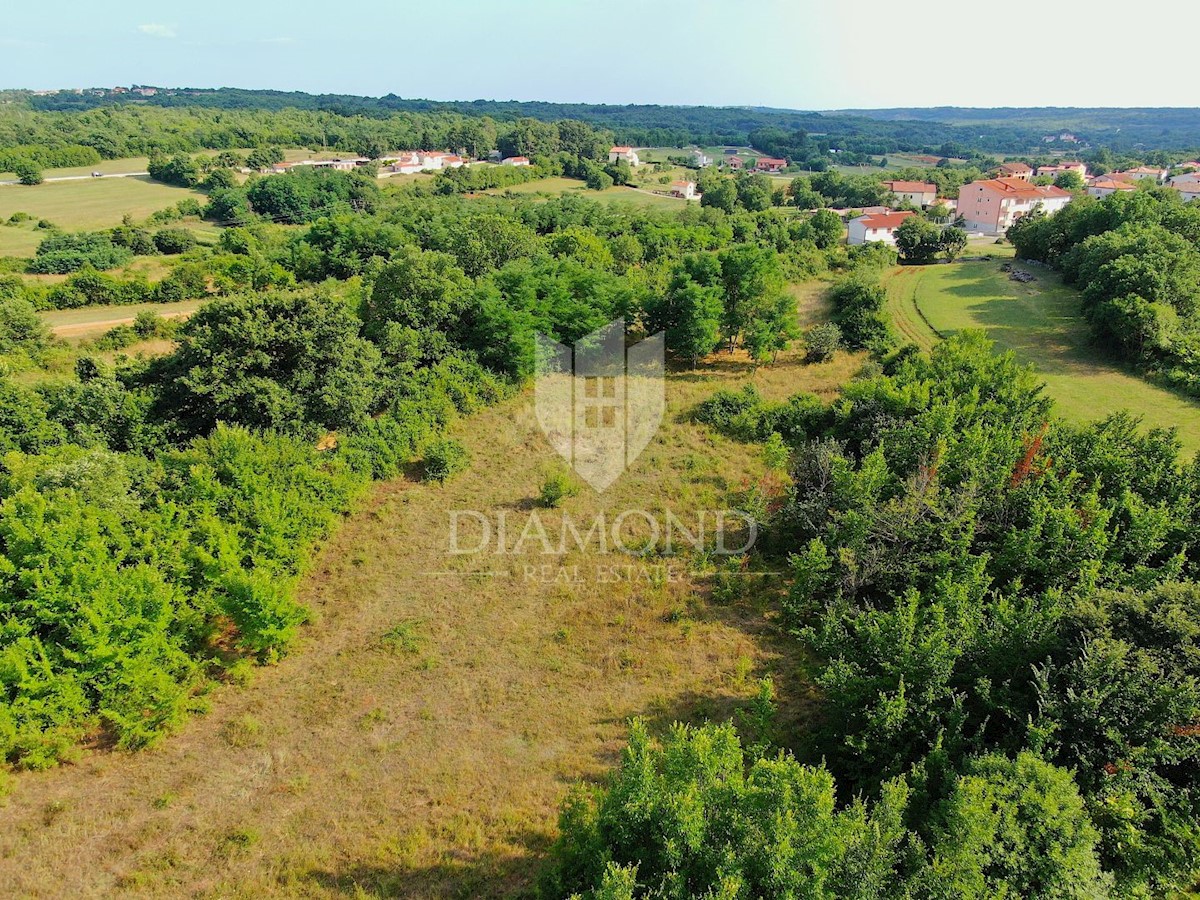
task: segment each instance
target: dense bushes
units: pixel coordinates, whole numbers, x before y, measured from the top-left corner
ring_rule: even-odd
[[[132,253],[126,248],[115,245],[110,235],[103,233],[80,233],[76,234],[56,233],[43,240],[36,251],[36,256],[29,266],[30,271],[37,274],[67,274],[88,266],[98,269],[110,269],[126,264],[132,259]]]
[[[833,307],[834,321],[840,330],[842,342],[851,349],[866,349],[878,354],[886,352],[895,343],[885,311],[887,292],[882,283],[880,271],[871,265],[859,265],[853,271],[836,282],[829,294]]]
[[[675,727],[659,746],[636,721],[619,767],[606,786],[595,790],[577,789],[564,804],[552,867],[543,882],[544,897],[631,898],[645,896],[688,900],[695,897],[931,898],[1057,897],[1094,899],[1108,895],[1112,880],[1101,871],[1095,833],[1070,774],[1027,752],[1012,759],[996,754],[972,760],[962,775],[953,777],[945,801],[925,813],[931,826],[927,840],[906,828],[915,794],[904,778],[889,781],[872,804],[859,799],[839,807],[833,776],[822,766],[803,766],[788,755],[764,756],[744,751],[732,726]]]
[[[1101,896],[1110,877],[1118,893],[1167,893],[1187,886],[1200,856],[1200,652],[1200,587],[1190,581],[1200,560],[1193,544],[1200,466],[1180,464],[1178,439],[1169,432],[1140,433],[1134,420],[1122,415],[1079,429],[1055,421],[1033,375],[970,334],[941,343],[930,358],[906,353],[887,363],[887,374],[852,382],[834,404],[803,396],[804,426],[793,433],[777,425],[780,404],[767,404],[751,392],[718,395],[699,409],[699,418],[745,440],[781,433],[793,447],[792,487],[760,544],[765,552],[787,554],[790,571],[782,612],[817,666],[821,713],[812,732],[796,737],[807,758],[825,761],[845,794],[875,797],[901,777],[913,791],[906,826],[927,848],[926,859],[955,895]],[[957,806],[996,808],[1026,799],[1026,782],[1058,798],[1047,809],[1075,808],[1049,845],[1035,850],[1010,832],[1023,817],[994,819],[970,842],[995,862],[981,874],[938,843],[973,831],[955,820]],[[1038,868],[1045,859],[1073,860],[1059,876]],[[999,882],[994,867],[1011,869]]]

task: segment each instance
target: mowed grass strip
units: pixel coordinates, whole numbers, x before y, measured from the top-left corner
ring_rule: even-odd
[[[70,341],[77,341],[94,338],[119,325],[132,323],[138,314],[144,312],[153,312],[164,318],[179,318],[189,316],[205,303],[204,298],[165,303],[147,303],[117,306],[95,306],[42,312],[40,316],[56,335]]]
[[[757,675],[772,671],[780,691],[784,732],[798,733],[807,714],[801,666],[766,614],[769,601],[743,594],[716,604],[709,597],[712,582],[681,557],[644,559],[649,568],[674,564],[680,580],[597,582],[595,567],[639,563],[638,559],[586,549],[545,556],[535,540],[520,554],[455,555],[448,545],[449,510],[508,516],[510,547],[526,521],[547,471],[562,465],[542,435],[529,391],[460,423],[454,434],[472,453],[472,468],[443,487],[399,479],[379,486],[315,561],[301,591],[316,616],[296,651],[276,666],[257,671],[249,687],[216,690],[210,715],[196,718],[158,750],[139,754],[88,752],[76,767],[18,776],[0,831],[0,879],[15,895],[262,896],[528,896],[569,784],[600,776],[616,762],[630,716],[642,715],[658,730],[677,719],[727,718],[750,698]],[[688,420],[694,405],[716,389],[753,381],[772,399],[807,389],[831,398],[862,361],[845,353],[827,364],[804,365],[797,350],[759,370],[726,355],[669,376],[663,426],[629,471],[603,494],[586,487],[555,510],[539,511],[549,533],[557,535],[565,515],[584,527],[602,512],[610,521],[624,510],[673,511],[684,522],[731,504],[765,472],[757,447],[733,442]],[[525,578],[525,566],[550,566],[550,577]]]
[[[1016,267],[1035,276],[1031,283],[1016,283],[1001,269],[1001,262],[989,260],[897,269],[888,278],[889,306],[897,329],[903,338],[927,349],[940,338],[965,329],[984,329],[1000,351],[1011,351],[1024,363],[1033,364],[1046,384],[1046,390],[1064,419],[1080,422],[1093,421],[1124,409],[1141,416],[1146,427],[1176,427],[1187,452],[1200,451],[1200,403],[1156,385],[1126,370],[1090,343],[1088,326],[1080,313],[1080,295],[1049,270],[1016,263]]]

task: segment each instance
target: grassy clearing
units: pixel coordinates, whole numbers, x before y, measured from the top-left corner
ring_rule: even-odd
[[[32,187],[9,185],[0,186],[0,221],[7,220],[14,212],[25,212],[38,219],[45,219],[62,228],[73,231],[113,227],[120,224],[124,215],[130,215],[136,220],[144,219],[152,213],[171,206],[186,198],[203,200],[204,195],[196,191],[162,184],[143,177],[101,179],[46,183]],[[30,256],[46,235],[45,231],[36,228],[33,222],[18,226],[0,226],[0,256]]]
[[[0,881],[17,894],[179,896],[513,896],[527,893],[553,831],[558,804],[573,780],[600,775],[614,763],[630,716],[641,715],[660,730],[674,719],[728,718],[751,695],[755,676],[772,670],[782,691],[784,727],[797,727],[805,715],[803,677],[762,607],[748,598],[711,602],[708,577],[691,573],[684,559],[648,559],[651,573],[673,563],[680,579],[596,581],[596,566],[639,561],[573,549],[563,555],[452,555],[448,547],[448,510],[476,509],[523,527],[547,472],[560,465],[540,431],[528,392],[460,424],[455,435],[472,453],[473,468],[442,488],[401,479],[380,486],[313,563],[301,592],[316,616],[297,651],[275,667],[257,672],[250,686],[217,689],[210,714],[192,721],[158,751],[132,755],[89,750],[76,767],[18,776],[0,834]],[[668,378],[666,415],[661,430],[630,470],[603,495],[586,488],[541,516],[552,535],[566,513],[585,529],[595,516],[629,509],[672,510],[686,523],[702,510],[726,507],[764,469],[755,448],[733,443],[686,420],[691,407],[718,387],[754,381],[771,398],[810,388],[828,397],[860,364],[854,356],[806,367],[795,351],[761,371],[727,358]],[[551,567],[549,577],[524,575],[526,565]]]
[[[1088,329],[1079,312],[1078,294],[1045,269],[1031,269],[1037,280],[1028,284],[1015,283],[1002,271],[998,261],[974,261],[955,264],[897,269],[888,280],[889,304],[895,325],[903,337],[927,349],[939,339],[962,329],[983,328],[1001,351],[1012,350],[1022,362],[1033,364],[1045,380],[1047,394],[1055,400],[1057,411],[1070,421],[1092,421],[1126,408],[1141,416],[1148,427],[1177,427],[1188,452],[1200,451],[1200,403],[1154,385],[1125,370],[1090,345]]]
[[[582,180],[565,177],[554,176],[509,187],[489,190],[483,193],[501,196],[510,193],[526,197],[555,197],[567,194],[573,194],[603,203],[661,207],[679,210],[688,202],[677,198],[651,193],[655,189],[666,190],[667,186],[655,184],[643,189],[615,186],[604,191],[595,191],[587,188]]]
[[[189,316],[205,302],[202,298],[168,303],[147,303],[122,306],[104,306],[42,312],[41,317],[56,335],[72,342],[94,339],[117,325],[132,323],[139,312],[152,311],[165,318],[176,318]]]

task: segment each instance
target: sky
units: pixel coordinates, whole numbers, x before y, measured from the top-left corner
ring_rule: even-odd
[[[499,99],[701,105],[753,105],[808,109],[920,106],[1200,106],[1188,52],[1170,52],[1169,35],[1200,33],[1200,4],[1175,4],[1164,32],[1147,20],[1128,18],[1129,30],[1090,32],[1081,25],[1101,14],[1094,1],[1054,0],[1051,14],[1035,20],[1030,5],[1002,7],[1019,20],[1010,27],[999,23],[997,5],[947,0],[633,0],[453,0],[446,2],[341,3],[330,0],[218,0],[181,4],[135,0],[60,0],[51,7],[11,2],[0,20],[0,87],[37,89],[129,85],[262,88],[447,100]]]

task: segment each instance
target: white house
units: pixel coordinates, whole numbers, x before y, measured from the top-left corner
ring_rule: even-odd
[[[1087,176],[1087,169],[1084,163],[1080,161],[1068,161],[1050,165],[1040,166],[1036,170],[1036,177],[1048,176],[1053,178],[1066,171],[1075,171],[1086,180]]]
[[[848,244],[859,245],[871,242],[881,242],[895,247],[895,231],[904,220],[916,214],[911,211],[899,211],[859,216],[850,220],[848,227]]]
[[[1136,190],[1135,186],[1129,182],[1100,177],[1092,180],[1087,189],[1088,195],[1099,199],[1116,192],[1132,191]]]
[[[501,165],[518,167],[531,165],[530,161],[527,157],[521,156],[507,157],[501,161]]]
[[[713,160],[699,149],[692,151],[691,157],[693,165],[699,168],[703,168],[711,165]]]
[[[1175,186],[1181,198],[1184,202],[1189,202],[1193,200],[1200,199],[1200,183],[1192,182],[1190,183],[1182,183]]]
[[[1023,162],[1007,162],[1000,165],[998,178],[1017,178],[1028,181],[1032,179],[1033,175],[1033,170],[1030,166]]]
[[[696,192],[696,186],[695,182],[688,180],[679,180],[673,182],[671,188],[672,196],[689,200],[694,199],[698,196]]]
[[[1120,176],[1126,176],[1135,180],[1151,179],[1160,184],[1164,182],[1168,174],[1168,170],[1158,167],[1144,166],[1140,166],[1123,172],[1112,173],[1112,177],[1119,179]]]
[[[1053,186],[1038,186],[1019,178],[999,178],[977,181],[960,188],[957,210],[959,217],[963,219],[965,230],[997,235],[1002,234],[1018,219],[1039,208],[1047,213],[1054,213],[1066,206],[1072,199],[1072,193]]]
[[[937,188],[936,184],[911,181],[892,180],[882,182],[883,186],[900,200],[924,208],[934,204],[937,198]]]
[[[640,162],[637,153],[632,147],[626,146],[613,146],[609,153],[609,162],[614,163],[620,160],[624,160],[632,166],[638,166]]]

